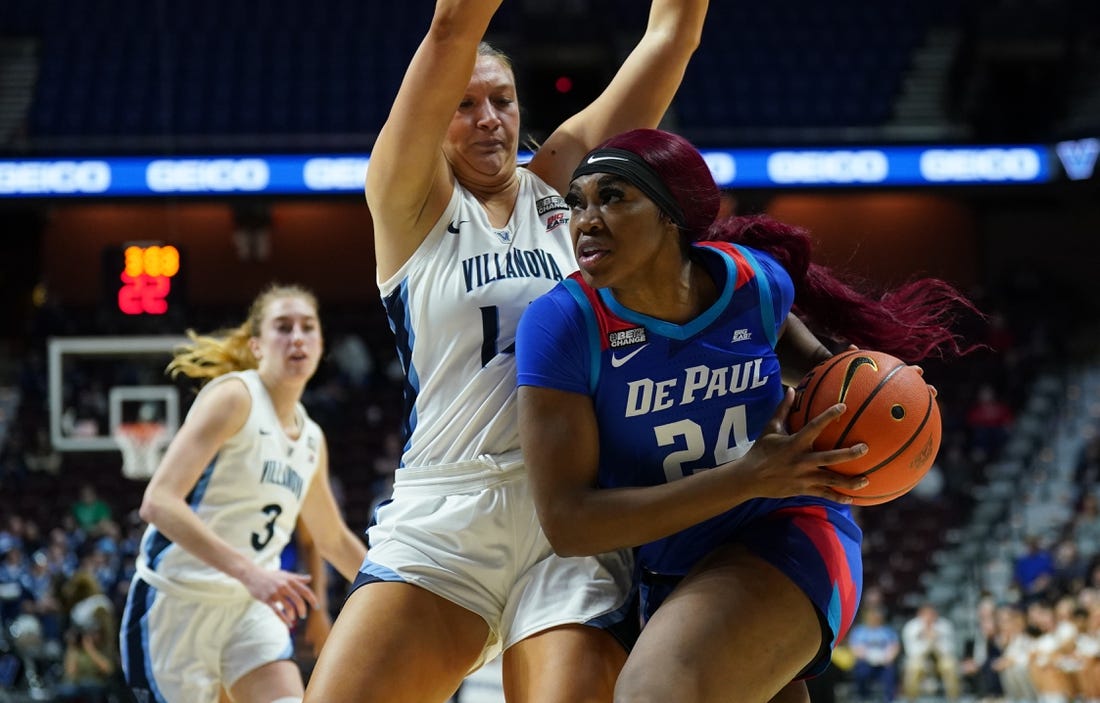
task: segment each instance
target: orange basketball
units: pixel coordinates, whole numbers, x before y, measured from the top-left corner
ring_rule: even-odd
[[[861,442],[868,445],[868,453],[858,459],[826,467],[835,472],[868,477],[870,484],[859,491],[839,491],[853,496],[855,505],[873,505],[887,502],[907,493],[922,479],[932,465],[940,445],[942,428],[938,406],[931,389],[916,370],[897,358],[882,352],[855,350],[841,353],[823,362],[809,372],[798,385],[794,402],[788,417],[788,424],[792,434],[832,405],[843,401],[846,405],[846,412],[826,427],[813,445],[819,451],[847,447]]]

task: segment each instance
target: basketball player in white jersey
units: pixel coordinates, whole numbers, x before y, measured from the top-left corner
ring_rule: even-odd
[[[353,580],[366,554],[365,545],[344,524],[329,485],[327,448],[321,428],[309,418],[299,401],[320,360],[323,346],[316,299],[310,292],[295,286],[272,286],[253,302],[248,319],[223,337],[190,335],[193,343],[176,354],[168,371],[207,381],[145,491],[140,514],[148,522],[125,609],[120,637],[124,674],[138,701],[214,703],[223,689],[237,703],[300,702],[304,687],[298,667],[290,658],[293,651],[289,628],[312,609],[323,608],[323,594],[314,594],[308,576],[280,570],[280,555],[301,517],[318,552],[344,576]]]
[[[517,322],[528,304],[576,269],[569,238],[569,212],[561,196],[579,159],[599,142],[624,129],[657,125],[670,103],[700,38],[707,0],[652,0],[646,33],[602,94],[551,134],[526,167],[518,167],[519,107],[511,62],[481,40],[501,0],[438,0],[431,26],[409,66],[389,116],[373,148],[365,191],[374,223],[377,276],[406,376],[405,446],[391,501],[379,509],[369,535],[370,555],[336,621],[306,690],[307,701],[444,702],[464,677],[503,650],[503,686],[509,703],[610,701],[615,679],[626,656],[621,629],[637,622],[630,608],[632,561],[626,550],[595,557],[563,558],[555,556],[538,524],[519,447],[513,346]]]

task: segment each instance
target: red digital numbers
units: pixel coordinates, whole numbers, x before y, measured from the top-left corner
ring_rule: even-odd
[[[124,269],[120,276],[122,284],[118,292],[118,306],[120,311],[128,315],[162,315],[168,311],[168,296],[171,290],[171,280],[180,270],[180,258],[178,249],[172,245],[143,247],[134,245],[126,248],[124,252]]]

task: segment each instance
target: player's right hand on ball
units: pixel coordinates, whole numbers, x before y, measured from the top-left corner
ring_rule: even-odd
[[[845,410],[845,404],[835,404],[811,420],[797,432],[792,434],[787,431],[787,416],[794,399],[794,389],[786,388],[783,400],[748,453],[735,463],[737,472],[745,479],[752,482],[756,495],[767,498],[784,498],[802,495],[819,497],[842,503],[851,503],[852,497],[837,492],[834,488],[856,491],[865,487],[869,483],[865,477],[847,475],[828,470],[828,466],[852,460],[864,455],[868,449],[866,444],[860,443],[846,448],[816,451],[812,443],[828,424],[836,420]]]

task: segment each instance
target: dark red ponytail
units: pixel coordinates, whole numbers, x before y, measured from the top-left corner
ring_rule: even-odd
[[[961,339],[952,330],[960,315],[980,314],[972,303],[949,283],[935,278],[919,278],[882,293],[840,278],[826,267],[812,262],[812,239],[804,229],[776,221],[768,216],[734,217],[715,221],[720,194],[708,167],[699,152],[684,137],[660,130],[638,129],[613,137],[602,145],[628,150],[640,156],[655,170],[686,214],[685,237],[690,241],[726,241],[745,245],[772,255],[791,275],[795,289],[795,311],[816,334],[838,342],[889,353],[911,363],[933,356],[944,357],[961,355],[976,347],[962,345]]]
[[[795,311],[818,334],[839,342],[889,353],[911,363],[930,357],[960,356],[975,347],[962,345],[961,340],[953,331],[959,316],[969,313],[980,315],[972,303],[949,283],[935,278],[920,278],[884,292],[873,292],[837,277],[830,269],[811,261],[812,243],[807,231],[761,215],[752,217],[734,217],[714,222],[703,239],[735,242],[763,251],[773,256],[791,275],[795,289]]]

